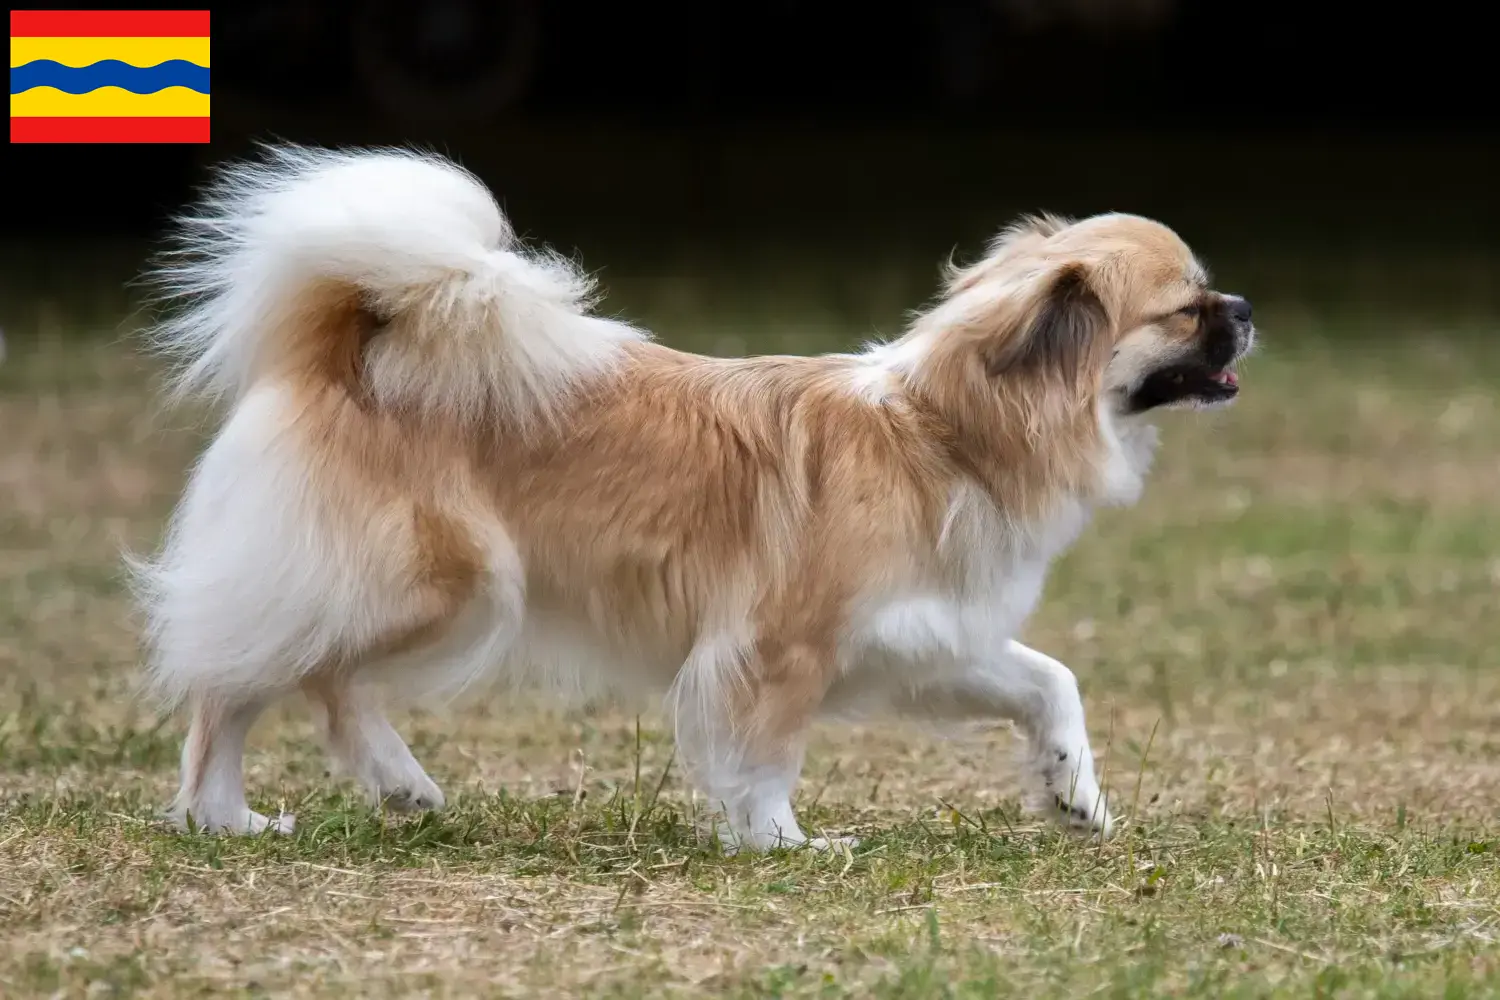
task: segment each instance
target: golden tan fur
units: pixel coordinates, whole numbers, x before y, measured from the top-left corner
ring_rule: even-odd
[[[476,503],[515,531],[533,585],[562,600],[600,597],[599,615],[664,631],[685,651],[713,597],[739,572],[760,581],[758,626],[770,633],[825,632],[859,582],[919,562],[927,573],[954,483],[973,476],[1000,509],[1023,519],[1041,515],[1059,494],[1088,496],[1100,489],[1097,410],[1102,368],[1116,339],[1143,318],[1174,309],[1195,265],[1169,233],[1141,220],[1124,219],[1087,245],[1030,243],[1037,229],[1020,228],[985,260],[956,274],[948,289],[973,293],[1022,269],[1057,260],[1098,262],[1093,287],[1123,320],[1096,335],[1071,370],[1026,369],[999,383],[985,372],[985,359],[1015,345],[1038,310],[1036,299],[985,299],[966,323],[934,331],[940,343],[907,393],[872,407],[847,389],[854,358],[704,358],[647,343],[631,349],[628,364],[587,386],[562,426],[528,439],[500,419],[478,434],[411,415],[368,410],[352,354],[362,346],[371,318],[351,307],[343,330],[311,329],[310,361],[296,381],[302,433],[317,455],[319,490],[337,511],[360,511],[358,498],[411,503],[411,549],[387,548],[389,559],[418,567],[412,581],[432,590],[435,622],[454,614],[472,594],[480,558],[457,530]],[[1191,337],[1192,323],[1172,323],[1173,336]],[[802,567],[816,567],[817,581],[790,564],[792,551]],[[349,519],[361,529],[370,522],[362,512]]]

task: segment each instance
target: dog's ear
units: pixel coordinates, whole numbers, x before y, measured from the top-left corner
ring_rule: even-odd
[[[1019,376],[1039,376],[1075,387],[1098,354],[1109,329],[1109,317],[1101,300],[1091,285],[1086,267],[1070,262],[1043,279],[1037,304],[1017,335],[1006,338],[985,355],[986,372],[992,377]]]

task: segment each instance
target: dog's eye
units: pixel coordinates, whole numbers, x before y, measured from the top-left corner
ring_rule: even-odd
[[[1176,311],[1176,315],[1192,319],[1197,318],[1201,312],[1201,307],[1197,304],[1191,304],[1181,308]]]

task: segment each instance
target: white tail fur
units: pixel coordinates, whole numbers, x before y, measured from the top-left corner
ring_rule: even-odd
[[[296,334],[306,332],[320,301],[308,297],[338,287],[358,293],[358,302],[393,336],[377,338],[363,359],[363,377],[377,400],[439,411],[452,420],[499,414],[526,423],[550,416],[575,382],[607,366],[623,342],[645,338],[640,330],[586,314],[594,284],[560,255],[523,249],[494,199],[478,178],[444,158],[403,150],[342,151],[285,146],[268,148],[263,159],[226,168],[193,214],[180,219],[179,238],[154,275],[164,300],[187,305],[152,331],[153,344],[178,363],[175,393],[237,398],[266,373],[286,369]]]

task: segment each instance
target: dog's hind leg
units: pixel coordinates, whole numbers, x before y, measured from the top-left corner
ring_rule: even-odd
[[[202,830],[235,834],[289,833],[293,831],[294,817],[284,813],[273,819],[251,810],[246,799],[243,774],[243,759],[248,731],[271,699],[262,696],[238,698],[220,693],[194,696],[191,702],[191,722],[182,753],[180,790],[168,813],[177,826],[186,828],[189,820]]]
[[[524,579],[517,554],[504,534],[496,531],[487,550],[486,571],[471,597],[461,606],[451,599],[434,605],[441,610],[397,644],[399,651],[367,652],[361,666],[333,668],[311,674],[301,683],[304,690],[323,711],[326,746],[339,765],[363,786],[374,804],[402,811],[443,809],[446,799],[384,714],[380,698],[381,686],[395,686],[397,693],[417,696],[455,693],[504,662],[519,637],[525,612]]]
[[[373,687],[358,684],[347,676],[331,675],[309,680],[303,687],[309,696],[323,708],[326,740],[331,754],[365,789],[373,803],[401,811],[440,809],[444,806],[444,795],[415,758],[405,742],[384,715]]]

